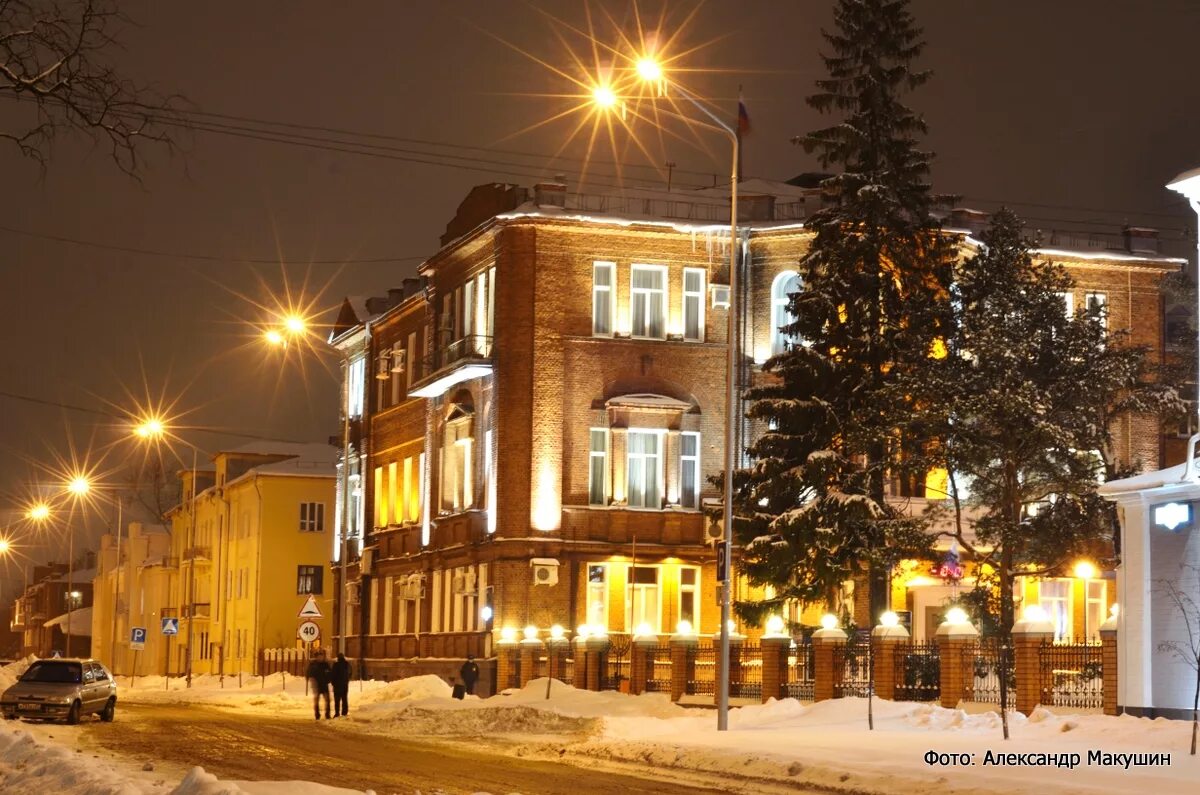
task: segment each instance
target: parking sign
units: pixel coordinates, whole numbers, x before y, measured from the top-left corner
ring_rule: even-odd
[[[145,649],[145,645],[147,633],[146,628],[140,627],[132,627],[130,633],[130,650],[140,651]]]

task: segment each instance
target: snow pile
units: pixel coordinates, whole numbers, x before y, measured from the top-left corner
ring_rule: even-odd
[[[451,698],[452,686],[446,683],[441,677],[434,675],[422,675],[385,683],[377,683],[381,685],[367,690],[356,700],[363,704],[375,704],[387,702],[397,702],[421,699]]]
[[[269,782],[221,781],[200,767],[194,767],[177,787],[171,791],[171,795],[364,795],[358,791],[301,781]],[[368,791],[365,795],[374,795],[373,791]]]
[[[311,698],[305,678],[278,673],[265,676],[231,676],[197,675],[192,678],[192,687],[188,688],[184,677],[139,676],[131,682],[128,677],[118,677],[119,699],[127,703],[200,703],[217,706],[247,708],[269,711],[311,709]],[[350,696],[352,703],[359,697],[390,685],[399,684],[373,680],[351,681]]]
[[[0,731],[0,790],[11,792],[51,792],[69,795],[76,793],[92,795],[133,795],[144,791],[111,767],[61,746],[40,744],[28,731],[4,729]]]
[[[38,659],[35,655],[30,655],[7,665],[0,667],[0,692],[13,685],[31,664]]]

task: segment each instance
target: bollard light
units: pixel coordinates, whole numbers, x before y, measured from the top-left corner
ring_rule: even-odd
[[[1027,622],[1045,622],[1049,620],[1047,612],[1039,605],[1034,604],[1025,606],[1022,612],[1022,619]]]
[[[565,632],[564,628],[560,624],[555,624],[551,626],[549,631],[551,640],[558,641],[563,639]]]
[[[770,635],[780,635],[784,634],[785,624],[784,620],[781,616],[775,615],[768,616],[765,626],[766,632]]]
[[[893,611],[887,611],[880,616],[880,624],[885,627],[890,628],[895,627],[899,625],[899,615]]]
[[[946,612],[945,619],[946,622],[953,625],[958,625],[970,623],[969,618],[965,610],[960,607],[953,607]]]
[[[822,628],[828,630],[838,628],[840,623],[837,617],[831,613],[827,613],[821,617],[821,624]]]
[[[635,638],[643,638],[652,637],[656,635],[651,626],[648,622],[641,622],[635,629]]]
[[[515,628],[508,626],[501,628],[500,633],[501,641],[508,643],[516,640],[516,632]]]
[[[538,639],[539,631],[535,625],[527,625],[523,631],[524,639],[528,641],[534,641]]]
[[[691,622],[684,620],[680,620],[676,626],[676,635],[683,636],[690,636],[694,634],[694,631]]]

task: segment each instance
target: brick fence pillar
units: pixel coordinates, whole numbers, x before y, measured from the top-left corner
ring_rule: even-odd
[[[895,700],[896,680],[896,663],[897,655],[902,654],[909,641],[909,635],[906,629],[898,624],[890,625],[881,624],[872,630],[872,642],[874,646],[872,657],[874,690],[876,696],[889,700]]]
[[[781,699],[787,696],[787,684],[789,672],[788,660],[792,638],[785,636],[764,635],[760,642],[762,653],[762,699],[764,703],[771,699]]]
[[[538,662],[545,647],[542,641],[537,638],[526,638],[519,643],[520,662],[520,681],[519,685],[522,689],[537,676]]]
[[[577,689],[586,689],[587,685],[587,672],[586,637],[581,635],[576,637],[574,645],[574,660],[572,676],[572,685]]]
[[[652,671],[654,650],[658,642],[657,636],[641,636],[634,638],[630,648],[630,694],[639,695],[645,692],[647,680],[652,678]]]
[[[565,682],[566,659],[570,648],[570,643],[565,637],[552,638],[548,642],[548,676]]]
[[[814,702],[830,699],[834,698],[839,691],[844,671],[844,665],[835,665],[835,650],[844,649],[847,641],[847,634],[837,626],[817,630],[812,637],[814,660]]]
[[[1118,678],[1119,674],[1117,648],[1117,622],[1115,617],[1111,617],[1100,627],[1100,632],[1102,647],[1101,652],[1103,700],[1103,712],[1107,715],[1120,715],[1118,704]]]
[[[673,636],[670,641],[672,667],[671,692],[671,700],[677,702],[686,692],[688,682],[694,680],[695,657],[691,652],[698,644],[698,639],[694,636]]]
[[[939,626],[936,633],[936,639],[939,649],[939,673],[940,703],[943,708],[954,709],[958,707],[959,703],[972,697],[974,679],[973,674],[968,678],[966,661],[969,651],[977,642],[979,633],[969,621],[964,620],[959,622],[944,621]]]
[[[519,649],[516,642],[501,640],[495,646],[497,661],[497,681],[496,685],[497,693],[518,686],[517,676],[519,665]]]
[[[591,636],[586,639],[585,645],[586,653],[586,689],[593,691],[600,691],[603,687],[607,666],[607,656],[610,643],[607,636]]]
[[[1031,619],[1023,619],[1015,624],[1012,630],[1014,663],[1016,679],[1015,709],[1029,716],[1041,701],[1043,688],[1052,684],[1042,672],[1040,649],[1044,642],[1054,640],[1054,625],[1048,620],[1038,617]]]

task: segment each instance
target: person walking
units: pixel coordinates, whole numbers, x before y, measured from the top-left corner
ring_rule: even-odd
[[[322,697],[324,698],[325,718],[330,720],[330,685],[332,672],[323,650],[318,650],[313,656],[306,673],[313,696],[314,716],[318,721],[321,717],[320,710],[320,704]]]
[[[460,669],[460,677],[465,688],[466,695],[474,695],[474,688],[479,676],[479,668],[472,655],[468,654],[466,660]]]
[[[349,685],[352,674],[351,664],[347,661],[344,654],[339,653],[331,668],[331,679],[334,703],[334,717],[344,716],[348,714],[348,693]]]

